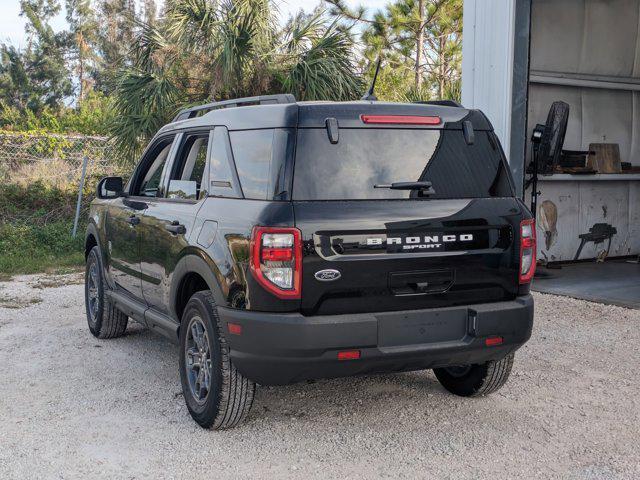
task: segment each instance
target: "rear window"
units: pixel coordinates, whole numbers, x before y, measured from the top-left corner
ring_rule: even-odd
[[[418,192],[374,188],[374,184],[390,184],[396,182],[430,181],[436,193],[428,198],[437,199],[496,197],[514,196],[509,176],[500,148],[490,132],[476,130],[474,143],[468,146],[461,131],[455,130],[395,129],[339,129],[339,143],[333,144],[329,141],[326,129],[298,129],[293,188],[293,200],[338,200],[403,199],[416,197]]]

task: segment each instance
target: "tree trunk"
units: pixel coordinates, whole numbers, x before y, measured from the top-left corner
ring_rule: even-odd
[[[422,81],[421,69],[422,57],[422,53],[424,37],[424,0],[419,0],[418,4],[419,24],[417,33],[416,44],[415,76],[415,83],[416,89],[420,89]]]
[[[445,51],[446,43],[446,39],[443,34],[439,40],[440,46],[439,57],[439,98],[442,99],[444,98],[444,92],[445,88],[447,67],[446,62]]]
[[[84,41],[83,36],[81,32],[77,33],[78,57],[78,65],[79,87],[79,103],[84,99],[85,92],[84,67],[84,59],[83,55],[84,45]]]

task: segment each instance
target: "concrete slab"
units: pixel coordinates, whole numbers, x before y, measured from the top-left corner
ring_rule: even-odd
[[[557,294],[600,303],[622,306],[629,308],[640,309],[640,265],[621,260],[600,263],[583,263],[563,265],[561,269],[550,269],[539,267],[540,276],[536,275],[533,285],[533,290],[543,293]]]

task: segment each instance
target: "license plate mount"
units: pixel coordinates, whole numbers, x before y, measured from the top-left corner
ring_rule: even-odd
[[[381,314],[377,316],[378,322],[378,343],[380,347],[393,347],[409,345],[426,344],[461,341],[466,336],[468,328],[468,309],[451,309],[435,310],[428,313],[422,312],[399,312],[391,314]]]

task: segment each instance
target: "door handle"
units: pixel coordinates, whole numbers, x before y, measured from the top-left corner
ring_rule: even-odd
[[[140,218],[134,215],[132,215],[126,219],[127,223],[132,224],[130,225],[135,226],[139,224],[140,222]]]
[[[178,222],[179,221],[174,221],[170,224],[165,224],[165,229],[173,234],[177,235],[180,234],[185,234],[186,232],[186,227]]]
[[[123,202],[124,205],[134,210],[141,211],[146,209],[148,205],[145,202],[137,201],[132,200],[126,197],[124,197]]]

